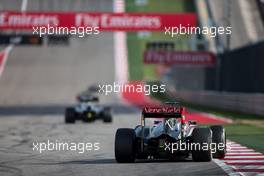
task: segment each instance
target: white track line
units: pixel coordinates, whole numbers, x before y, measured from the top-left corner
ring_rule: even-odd
[[[248,147],[240,145],[230,144],[232,145],[228,145],[232,148],[239,149],[241,148],[242,149],[247,149]]]
[[[0,77],[1,77],[5,68],[5,66],[7,62],[8,56],[12,49],[13,49],[13,45],[10,45],[2,51],[1,50],[0,54],[3,54],[3,59],[1,64],[0,65]]]
[[[127,82],[128,78],[128,69],[127,48],[127,44],[126,33],[125,32],[117,31],[119,32],[114,32],[114,49],[115,67],[115,80],[118,84],[122,84]],[[114,0],[114,12],[117,13],[124,13],[125,11],[125,1],[123,0]]]
[[[21,12],[25,12],[27,8],[28,0],[22,0],[21,8]]]
[[[240,156],[239,154],[236,156],[226,156],[225,159],[228,158],[250,158],[248,159],[255,158],[263,158],[264,161],[264,156]]]
[[[4,57],[2,62],[0,66],[0,77],[1,77],[5,68],[5,66],[7,62],[9,53],[11,52],[14,47],[14,46],[15,45],[11,44],[1,52],[4,52],[4,56],[2,57]],[[27,8],[28,0],[22,0],[21,9],[20,8],[21,12],[25,12]]]
[[[226,154],[231,155],[249,155],[256,154],[256,152],[229,152]]]
[[[264,169],[264,166],[252,166],[248,165],[250,166],[232,166],[236,169]]]
[[[237,162],[241,163],[245,163],[252,162],[260,163],[264,162],[264,160],[226,160],[223,162],[228,163],[239,163]]]
[[[247,176],[264,176],[263,174],[260,174],[256,172],[251,172],[250,174],[243,172],[239,172],[242,174],[240,175]]]
[[[236,153],[249,152],[254,152],[254,150],[252,149],[241,149],[233,150],[235,149],[229,150],[231,149],[227,150],[228,152],[232,153]]]

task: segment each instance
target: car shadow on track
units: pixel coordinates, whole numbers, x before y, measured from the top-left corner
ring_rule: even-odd
[[[60,164],[111,164],[116,163],[116,160],[114,159],[96,159],[94,160],[79,160],[67,161],[59,163]]]
[[[111,164],[116,163],[116,160],[114,159],[97,159],[95,160],[74,160],[68,161],[56,162],[38,163],[40,162],[36,163],[29,163],[32,165],[65,165],[84,164],[84,165],[87,164]]]
[[[178,163],[193,162],[192,160],[188,159],[169,160],[136,160],[136,162],[134,163],[117,163],[115,159],[110,159],[111,158],[107,159],[103,159],[87,160],[80,160],[64,161],[60,162],[44,163],[33,163],[36,165],[65,165],[70,164],[68,165],[81,164],[85,165],[98,164],[134,164],[151,163],[171,163],[176,162]],[[31,164],[33,164],[32,162]]]

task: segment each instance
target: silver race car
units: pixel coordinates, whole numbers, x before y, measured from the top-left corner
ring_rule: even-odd
[[[142,112],[141,125],[137,125],[135,129],[121,128],[117,130],[115,138],[115,157],[117,162],[133,162],[137,159],[166,159],[173,160],[181,158],[189,158],[192,156],[193,161],[211,161],[212,158],[224,158],[226,151],[226,138],[225,130],[222,126],[218,125],[207,127],[200,127],[193,121],[185,121],[183,113],[183,108],[179,106],[175,106],[170,104],[171,105],[165,105],[161,107],[145,107]],[[146,125],[146,119],[155,119],[151,126]]]
[[[98,104],[99,100],[100,99],[96,96],[92,95],[81,95],[77,96],[78,103],[77,104],[75,107],[70,107],[66,108],[65,113],[65,123],[75,123],[76,120],[81,120],[85,122],[92,122],[98,119],[102,119],[104,123],[105,122],[108,123],[112,122],[111,108],[107,106],[105,106]]]

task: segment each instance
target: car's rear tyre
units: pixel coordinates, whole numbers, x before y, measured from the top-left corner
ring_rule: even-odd
[[[226,135],[224,127],[220,125],[213,125],[215,126],[211,126],[210,128],[212,131],[212,143],[214,143],[215,147],[216,147],[214,152],[213,154],[213,158],[217,158],[220,159],[225,157],[226,151]],[[220,146],[221,144],[221,148]]]
[[[211,161],[212,159],[212,155],[211,151],[210,146],[212,142],[212,133],[210,129],[211,128],[195,128],[192,133],[192,157],[193,161],[202,162],[207,161]],[[199,147],[194,148],[193,145],[198,146],[199,144]],[[203,147],[206,146],[208,147]]]
[[[65,123],[70,124],[71,123],[75,123],[75,112],[74,108],[73,108],[69,107],[71,108],[66,108],[65,113]]]
[[[103,113],[103,122],[107,123],[111,123],[112,121],[112,116],[110,110],[111,112],[110,107],[106,107]]]
[[[135,143],[136,137],[135,133],[133,129],[125,128],[120,128],[122,129],[118,129],[115,136],[115,157],[117,162],[122,163],[130,163],[135,161],[136,152],[135,147]]]
[[[103,121],[103,122],[107,123],[111,123],[112,121],[112,116],[110,115],[106,115],[108,116],[104,116]]]

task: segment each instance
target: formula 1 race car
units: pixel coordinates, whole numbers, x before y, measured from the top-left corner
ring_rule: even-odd
[[[105,122],[108,123],[112,122],[111,108],[107,106],[103,106],[98,104],[99,100],[100,99],[96,96],[90,95],[79,95],[78,97],[77,95],[78,104],[74,107],[70,107],[66,108],[65,115],[65,123],[75,123],[76,120],[82,120],[85,122],[91,122],[96,120],[97,119],[102,119],[104,123]]]
[[[145,107],[142,112],[141,125],[137,125],[135,129],[121,128],[117,130],[115,138],[115,155],[116,161],[121,163],[126,162],[133,162],[137,159],[163,159],[176,160],[182,158],[190,158],[191,155],[193,161],[210,161],[214,158],[224,158],[226,151],[226,137],[225,130],[221,125],[216,125],[209,127],[200,127],[193,121],[186,122],[183,113],[183,108],[177,105],[173,105],[165,105],[161,107]],[[151,119],[155,118],[154,124],[146,127],[146,119]]]

